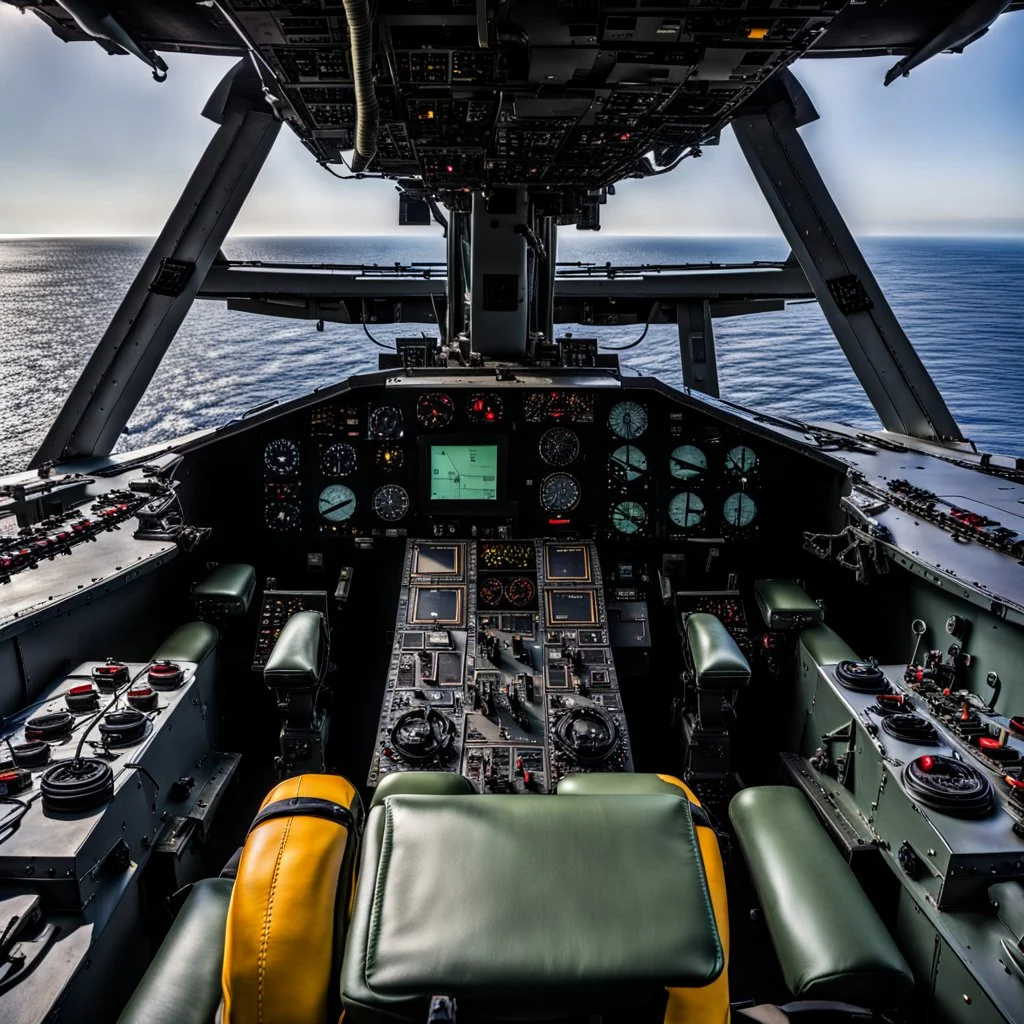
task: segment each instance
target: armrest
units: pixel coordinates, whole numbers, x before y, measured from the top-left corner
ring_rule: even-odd
[[[214,1020],[222,995],[221,976],[225,939],[225,927],[232,890],[231,879],[204,879],[195,884],[143,978],[118,1020],[118,1024],[209,1024]]]
[[[321,681],[326,669],[328,645],[326,634],[326,624],[323,614],[317,611],[301,611],[296,613],[287,621],[278,637],[264,670],[264,680],[269,688],[279,690],[304,690],[315,689]]]
[[[698,689],[730,691],[745,687],[749,682],[751,672],[749,664],[726,628],[716,616],[706,613],[693,613],[687,618],[685,633]]]

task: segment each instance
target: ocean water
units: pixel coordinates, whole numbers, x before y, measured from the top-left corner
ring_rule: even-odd
[[[983,450],[1024,455],[1024,239],[867,239],[861,243],[882,287],[964,431]],[[0,473],[22,469],[38,446],[149,249],[142,239],[46,239],[0,240]],[[227,421],[268,400],[291,398],[376,366],[378,350],[358,326],[328,324],[321,334],[313,323],[229,312],[219,303],[196,302],[118,444],[117,451],[139,447]],[[805,420],[836,420],[875,429],[879,422],[815,303],[806,303],[781,312],[714,321],[722,397],[769,412]],[[784,259],[789,251],[781,239],[674,239],[592,235],[566,230],[560,238],[559,259],[627,264]],[[393,264],[397,261],[444,259],[440,237],[230,238],[224,249],[229,258],[321,262]],[[677,331],[673,326],[652,326],[642,344],[623,357],[626,368],[680,385]],[[575,333],[615,345],[635,339],[640,328],[576,328]],[[416,333],[413,325],[375,325],[373,333],[382,341]]]

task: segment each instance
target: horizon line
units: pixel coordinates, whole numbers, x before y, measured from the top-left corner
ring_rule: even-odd
[[[422,238],[431,237],[443,241],[443,235],[427,235],[420,232],[346,233],[269,232],[229,235],[224,244],[233,240],[277,238],[317,238],[321,239],[340,238]],[[753,233],[719,232],[700,233],[628,232],[603,231],[595,233],[599,237],[703,240],[708,239],[786,239],[781,234],[757,232]],[[1024,230],[1013,232],[895,232],[881,231],[856,233],[853,238],[954,238],[995,240],[1000,239],[1015,240],[1024,239]],[[14,241],[40,239],[155,239],[160,233],[24,232],[0,233],[0,241]]]

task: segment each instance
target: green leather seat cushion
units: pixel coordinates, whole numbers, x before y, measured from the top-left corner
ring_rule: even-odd
[[[379,783],[375,791],[370,804],[371,810],[380,804],[389,796],[401,794],[465,795],[473,795],[475,791],[470,781],[460,774],[452,772],[430,771],[399,771],[386,776]]]
[[[214,651],[220,637],[219,631],[208,623],[196,621],[184,624],[176,629],[160,646],[153,656],[153,660],[186,661],[199,664]]]
[[[192,592],[193,600],[205,604],[209,603],[217,606],[219,610],[232,615],[243,615],[247,612],[255,589],[256,579],[255,569],[251,565],[230,563],[219,565],[209,572],[205,578],[195,585]]]
[[[586,1012],[648,996],[666,986],[699,986],[713,981],[723,969],[723,958],[688,803],[684,798],[667,793],[619,796],[390,796],[370,813],[342,978],[343,997],[352,1021],[424,1020],[430,994],[455,995],[463,1012],[488,1016],[537,1016],[556,1011]]]
[[[281,630],[264,670],[264,680],[271,689],[313,689],[320,683],[325,666],[327,647],[322,613],[315,611],[301,611],[292,615]]]
[[[913,983],[912,972],[853,874],[828,837],[803,794],[793,787],[754,787],[741,791],[730,803],[729,814],[752,879],[788,988],[800,999],[833,999],[871,1007],[892,1005],[910,993]]]
[[[692,613],[686,620],[685,634],[698,687],[704,689],[734,690],[748,685],[751,673],[749,664],[732,637],[718,618],[708,613]]]
[[[118,1020],[118,1024],[210,1024],[214,1019],[221,1000],[221,968],[224,952],[226,923],[233,885],[231,879],[204,879],[195,884],[139,985]]]

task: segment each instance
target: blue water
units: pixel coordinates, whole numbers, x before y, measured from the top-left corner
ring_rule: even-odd
[[[864,239],[863,248],[895,310],[964,431],[984,450],[1024,454],[1024,239]],[[137,239],[38,239],[0,242],[0,473],[23,468],[43,437],[148,250],[148,242]],[[293,397],[375,366],[378,352],[358,326],[330,325],[320,334],[313,323],[228,312],[222,305],[199,301],[189,314],[117,449],[125,451],[228,420],[269,399]],[[867,428],[878,427],[877,418],[815,304],[800,304],[783,312],[715,321],[722,396],[732,401],[804,420],[839,420]],[[633,264],[786,258],[788,249],[781,239],[685,239],[610,237],[565,231],[560,238],[559,259]],[[229,240],[224,249],[230,258],[353,263],[444,259],[441,238],[413,237],[339,238],[242,238]],[[629,369],[681,383],[676,328],[652,326],[643,344],[627,354]],[[575,330],[613,344],[634,339],[637,327]],[[373,328],[382,341],[414,333],[409,324]]]

